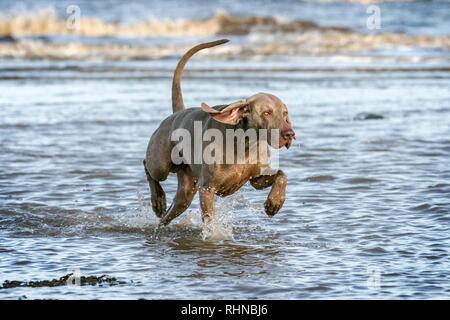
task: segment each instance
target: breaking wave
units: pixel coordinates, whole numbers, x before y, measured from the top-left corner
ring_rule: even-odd
[[[450,36],[431,36],[379,33],[359,33],[347,28],[321,26],[314,22],[297,20],[289,21],[274,17],[234,16],[222,11],[206,19],[157,20],[153,19],[128,23],[106,22],[94,17],[83,17],[78,29],[67,26],[67,21],[57,15],[53,9],[47,9],[36,14],[5,15],[0,17],[0,57],[7,58],[37,59],[41,58],[52,59],[80,59],[123,60],[156,59],[178,55],[200,39],[189,39],[193,37],[209,39],[218,36],[231,36],[239,39],[230,44],[216,48],[205,54],[217,58],[246,58],[278,55],[286,56],[350,54],[383,50],[399,50],[423,48],[427,50],[442,51],[447,55],[450,48]]]
[[[67,20],[59,17],[53,9],[46,9],[34,14],[23,14],[0,17],[0,36],[7,37],[34,36],[69,35],[96,37],[123,37],[198,36],[227,35],[241,35],[248,34],[254,30],[277,31],[287,32],[317,29],[333,29],[346,30],[342,28],[329,28],[321,27],[314,22],[304,21],[283,21],[274,17],[259,17],[255,16],[243,17],[232,16],[225,12],[220,12],[206,19],[192,20],[181,19],[177,20],[155,20],[139,21],[131,23],[104,22],[97,18],[89,17],[81,18],[80,23],[72,26]]]

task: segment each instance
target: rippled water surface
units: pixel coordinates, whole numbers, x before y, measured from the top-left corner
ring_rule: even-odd
[[[198,297],[230,298],[413,297],[419,298],[448,297],[450,292],[448,271],[450,168],[449,77],[439,72],[389,73],[378,74],[361,72],[273,74],[260,68],[254,75],[231,71],[228,78],[210,74],[185,78],[186,103],[233,101],[263,88],[282,97],[289,107],[299,139],[294,147],[281,153],[281,164],[289,179],[286,202],[282,211],[272,219],[265,216],[262,205],[267,192],[246,187],[233,197],[221,200],[220,213],[231,220],[233,240],[206,242],[202,240],[197,201],[176,223],[155,236],[154,229],[156,221],[149,207],[149,196],[142,163],[149,137],[161,119],[170,114],[169,92],[170,76],[141,78],[125,73],[113,80],[101,74],[94,79],[82,74],[69,80],[47,77],[2,82],[0,179],[1,199],[0,267],[2,280],[21,280],[52,279],[66,274],[68,269],[79,266],[83,274],[106,274],[127,281],[126,285],[102,288],[1,289],[1,297],[116,297],[175,298]],[[381,287],[375,291],[367,288],[368,268],[381,268]],[[175,187],[175,176],[163,184],[172,194]],[[383,119],[368,119],[363,112],[380,114]]]
[[[278,95],[288,106],[298,138],[292,149],[281,151],[281,165],[288,177],[287,198],[283,209],[271,219],[265,215],[263,205],[269,190],[257,191],[247,185],[233,196],[218,200],[216,240],[203,240],[197,197],[189,210],[168,227],[156,233],[157,220],[151,210],[148,187],[142,165],[149,137],[162,119],[170,114],[171,73],[179,57],[138,61],[25,60],[1,59],[0,81],[0,283],[9,280],[30,281],[60,278],[78,267],[83,275],[110,275],[121,282],[114,286],[57,287],[0,289],[0,298],[132,298],[230,298],[287,299],[300,298],[450,298],[450,234],[450,77],[447,51],[436,61],[401,64],[396,60],[365,64],[352,56],[314,57],[275,57],[252,61],[197,58],[190,63],[183,84],[186,105],[196,108],[203,101],[211,105],[226,103],[263,91]],[[163,184],[170,200],[176,187],[176,179],[173,175]],[[187,39],[185,43],[197,43],[198,39]]]

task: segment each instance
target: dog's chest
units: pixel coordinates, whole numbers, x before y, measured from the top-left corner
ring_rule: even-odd
[[[238,190],[253,176],[257,175],[257,166],[243,165],[235,165],[233,166],[225,166],[216,171],[214,175],[214,185],[216,189],[217,194],[221,196],[226,196],[234,193]]]

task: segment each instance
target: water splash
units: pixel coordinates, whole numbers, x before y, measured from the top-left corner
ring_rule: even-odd
[[[194,210],[188,210],[187,212],[183,213],[177,225],[184,227],[190,227],[197,226],[201,223],[200,218],[201,214],[198,211]]]
[[[217,198],[215,206],[215,213],[212,219],[208,222],[203,225],[201,236],[204,241],[218,241],[229,240],[234,241],[233,226],[233,214],[236,202],[234,197],[233,196],[226,198]]]

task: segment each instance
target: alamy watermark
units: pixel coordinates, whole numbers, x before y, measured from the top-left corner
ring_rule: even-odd
[[[171,151],[171,159],[174,164],[205,164],[209,165],[216,164],[264,164],[269,165],[273,168],[279,168],[279,156],[278,147],[280,143],[280,134],[278,129],[266,130],[268,129],[256,129],[250,128],[246,130],[240,129],[226,129],[225,131],[212,128],[203,130],[203,126],[202,121],[194,121],[192,134],[189,129],[179,128],[171,132],[171,141],[176,143]],[[271,145],[276,148],[270,148]]]
[[[380,289],[381,283],[381,273],[382,271],[380,267],[376,266],[368,265],[367,270],[368,277],[366,281],[366,285],[369,290],[376,290]]]
[[[77,286],[75,287],[81,286],[81,272],[80,268],[73,268],[68,270],[68,274],[70,274],[70,275],[67,280],[66,283],[68,286]]]
[[[372,30],[381,29],[381,10],[379,6],[375,5],[371,5],[367,7],[366,12],[366,13],[370,15],[367,19],[366,21],[366,25],[369,30]]]
[[[66,25],[67,29],[72,30],[80,30],[81,26],[81,8],[77,5],[69,5],[66,9],[66,13],[68,16],[66,21]]]

